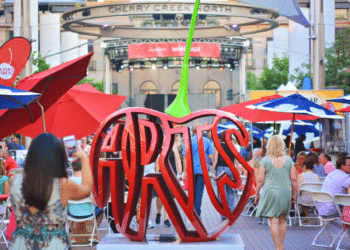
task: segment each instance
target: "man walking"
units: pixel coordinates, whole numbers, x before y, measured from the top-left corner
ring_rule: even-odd
[[[199,153],[198,142],[197,131],[198,127],[203,126],[199,123],[193,124],[193,134],[191,138],[192,157],[193,165],[194,176],[195,208],[196,213],[200,216],[201,214],[201,207],[204,190],[204,181],[201,163]],[[213,147],[211,142],[208,138],[203,136],[204,151],[207,159],[205,165],[208,159],[213,159],[214,154]],[[187,174],[186,169],[187,171],[187,162],[184,158],[184,173]],[[184,146],[182,153],[185,157],[186,151]],[[206,168],[207,170],[207,165]]]

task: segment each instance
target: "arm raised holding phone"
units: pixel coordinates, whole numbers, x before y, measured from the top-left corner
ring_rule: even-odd
[[[93,180],[88,157],[87,156],[80,147],[77,147],[77,152],[73,154],[73,157],[77,158],[78,161],[81,161],[82,165],[82,182],[80,185],[69,179],[61,180],[61,184],[62,190],[61,189],[62,199],[62,204],[66,205],[68,204],[68,200],[79,200],[88,197],[91,193],[93,185]]]

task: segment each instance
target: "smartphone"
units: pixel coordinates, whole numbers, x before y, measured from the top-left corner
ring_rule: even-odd
[[[74,157],[72,157],[75,152],[77,152],[77,143],[74,135],[70,135],[70,136],[63,137],[62,140],[65,147],[66,152],[68,161],[73,161],[74,159]]]

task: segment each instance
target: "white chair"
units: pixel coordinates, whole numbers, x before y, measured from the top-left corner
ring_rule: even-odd
[[[254,213],[256,211],[257,207],[254,203],[255,199],[255,195],[251,195],[253,196],[250,196],[246,205],[242,213],[243,216],[249,216],[251,217]],[[241,176],[242,184],[243,185],[245,185],[247,180],[247,177],[245,176]],[[254,185],[252,188],[253,189],[255,189]]]
[[[333,204],[336,208],[336,214],[333,216],[324,216],[320,215],[319,210],[318,212],[318,216],[323,226],[312,242],[312,245],[316,246],[327,247],[332,247],[335,241],[340,234],[343,230],[342,228],[336,235],[330,233],[327,228],[330,222],[336,221],[341,219],[341,213],[338,206],[335,202],[333,197],[329,194],[325,192],[315,191],[316,192],[311,192],[311,195],[315,203],[315,205],[317,209],[318,210],[318,205],[320,205],[320,203],[333,203]],[[318,238],[324,230],[327,232],[332,241],[330,245],[325,245],[317,244],[316,242]]]
[[[304,224],[302,223],[302,219],[313,218],[311,217],[301,217],[300,213],[299,206],[300,205],[310,208],[315,208],[315,204],[314,203],[310,205],[311,204],[303,203],[303,202],[299,200],[301,192],[310,192],[310,196],[312,191],[320,191],[322,186],[322,183],[318,182],[314,182],[310,183],[304,182],[303,184],[302,182],[299,188],[299,193],[297,197],[296,206],[297,213],[299,224],[299,226],[321,226],[321,220],[319,224],[315,225],[310,225]]]
[[[335,202],[339,205],[348,206],[350,206],[350,195],[348,194],[343,194],[341,195],[335,195],[334,198]],[[343,217],[342,218],[342,222],[344,226],[344,232],[341,237],[337,245],[337,246],[336,250],[341,250],[340,247],[340,245],[343,239],[348,232],[349,234],[350,221],[345,221]],[[344,216],[344,212],[343,210],[343,214]]]
[[[91,204],[92,215],[86,218],[82,219],[78,219],[69,215],[67,216],[66,231],[69,237],[70,236],[85,236],[90,235],[90,233],[88,234],[77,234],[69,233],[69,230],[70,222],[74,222],[74,227],[76,222],[80,222],[93,221],[94,225],[93,224],[93,229],[91,235],[90,242],[91,243],[85,244],[75,244],[71,246],[86,246],[90,245],[91,246],[93,245],[95,232],[96,230],[96,234],[99,238],[97,227],[97,223],[96,220],[94,207],[92,202],[92,198],[91,196],[84,199],[76,201],[70,200],[68,202],[68,208],[69,210],[69,205],[76,204],[92,203]]]
[[[111,231],[110,222],[115,220],[114,219],[114,218],[110,216],[109,215],[109,205],[111,202],[111,194],[109,197],[108,203],[106,208],[107,212],[106,210],[107,215],[106,217],[108,225],[108,232],[110,235]],[[125,191],[124,196],[124,203],[128,202],[127,201],[128,195],[128,191]],[[136,221],[137,220],[133,221],[136,222]]]
[[[8,175],[12,175],[23,174],[24,170],[23,168],[15,168],[17,169],[12,169],[10,170]]]
[[[5,235],[6,230],[9,223],[10,211],[9,207],[11,206],[10,198],[8,198],[6,202],[4,204],[0,205],[0,238],[1,236],[4,240],[4,242],[8,248],[8,242]]]

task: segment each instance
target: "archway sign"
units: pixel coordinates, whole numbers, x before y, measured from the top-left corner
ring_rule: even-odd
[[[188,65],[192,39],[200,1],[196,0],[189,33],[184,61],[181,73],[179,91],[174,101],[167,110],[167,114],[144,108],[129,108],[118,111],[108,117],[100,126],[93,142],[90,159],[93,170],[94,189],[93,190],[95,199],[99,207],[105,207],[111,194],[112,212],[117,229],[128,238],[134,241],[144,241],[146,234],[152,197],[154,189],[162,202],[182,242],[197,242],[214,240],[235,222],[243,210],[249,198],[253,182],[254,171],[237,151],[231,140],[233,135],[241,146],[247,147],[249,140],[249,135],[245,128],[232,114],[217,110],[203,110],[191,114],[188,104],[187,95],[189,65]],[[186,125],[193,120],[208,116],[213,117],[212,123],[197,128],[198,145],[204,181],[212,204],[219,213],[227,218],[217,229],[209,233],[194,209],[194,177],[190,130]],[[227,163],[234,176],[234,181],[225,173],[221,174],[217,180],[221,201],[215,193],[211,184],[207,168],[202,133],[206,131],[211,131],[214,144],[220,154]],[[230,210],[224,188],[226,184],[232,188],[238,188],[241,184],[240,174],[220,143],[217,131],[218,124],[223,119],[230,121],[236,125],[238,129],[230,129],[224,132],[224,141],[231,152],[248,172],[247,181],[240,200],[238,204],[233,211]],[[174,143],[176,134],[182,134],[186,153],[188,184],[188,195],[183,189],[177,179],[169,163],[169,155]],[[158,158],[160,172],[143,176],[145,165],[155,162]],[[141,204],[139,212],[140,216],[138,232],[130,228],[132,218],[136,212],[139,199]],[[99,159],[100,152],[117,152],[121,152],[121,159]],[[175,199],[194,228],[194,230],[188,230],[177,206]],[[127,201],[124,207],[124,195],[126,179],[129,185]]]

